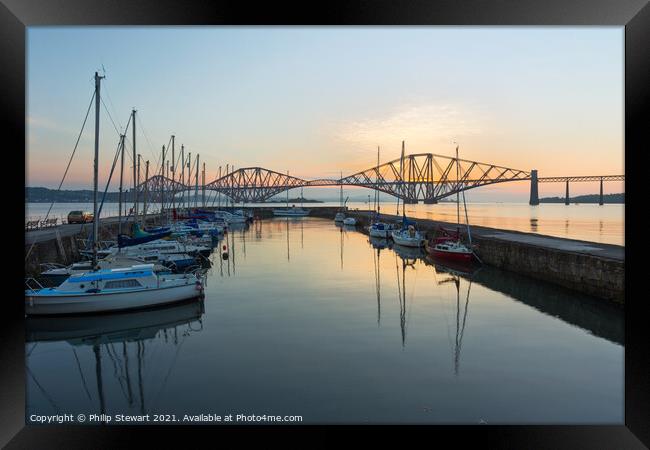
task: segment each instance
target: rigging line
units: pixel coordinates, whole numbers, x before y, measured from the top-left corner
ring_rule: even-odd
[[[77,350],[73,347],[72,349],[77,365],[81,378],[84,389],[91,404],[92,406],[92,399],[87,386],[86,382],[76,351]]]
[[[107,89],[107,85],[106,81],[105,81],[102,87],[103,87],[105,96],[107,97],[112,108],[114,113],[116,114],[116,118],[117,117],[117,113],[116,108],[115,108],[110,95]],[[120,127],[121,130],[122,128],[122,127],[119,121],[119,119],[117,122]],[[127,133],[126,132],[125,130],[123,134]]]
[[[436,296],[443,311],[443,316],[446,323],[446,325],[448,341],[450,349],[451,349],[452,345],[449,322],[447,315],[448,313],[448,308],[447,308],[443,305],[441,296],[439,294]],[[434,278],[436,281],[436,285],[439,286],[439,283],[437,282],[437,278],[435,275],[435,269],[434,271]],[[452,361],[453,359],[453,351],[452,353]]]
[[[26,358],[28,358],[31,354],[33,351],[37,346],[39,342],[38,341],[34,343],[34,344],[26,355]]]
[[[60,191],[62,184],[63,184],[68,172],[73,158],[78,147],[79,142],[86,124],[95,96],[94,90],[83,122],[83,123],[74,147],[63,176],[61,181],[57,189],[57,192]],[[31,253],[36,242],[35,240],[30,247],[25,258],[26,262]],[[53,201],[50,206],[44,220],[47,220],[55,201]]]
[[[41,391],[43,395],[48,401],[58,414],[61,412],[59,408],[53,400],[47,393],[40,383],[37,381],[33,373],[27,364],[25,367],[27,371],[30,375],[37,386]]]
[[[108,355],[111,360],[114,370],[113,375],[117,380],[121,390],[125,398],[125,400],[129,401],[123,382],[124,377],[122,367],[118,364],[116,359],[117,355],[113,346],[112,343],[106,343],[106,350]],[[120,367],[118,371],[118,366]]]
[[[411,307],[414,295],[416,283],[417,283],[417,278],[418,272],[416,269],[415,274],[415,278],[413,283],[413,287],[409,302],[408,314],[406,320],[406,325],[408,326],[410,319]]]
[[[470,278],[465,305],[465,309],[463,318],[462,327],[460,334],[460,339],[461,341],[459,347],[459,353],[462,346],[462,341],[464,334],[464,332],[466,321],[468,310],[469,296],[471,288],[472,282]]]
[[[108,108],[105,103],[102,97],[100,97],[100,100],[110,120],[113,125],[115,130],[119,137],[122,133],[118,130],[118,128],[113,119]]]
[[[99,220],[106,196],[114,170],[120,154],[121,146],[121,139],[118,143],[115,155],[111,169],[101,201],[99,209],[97,213],[99,217],[93,220]],[[93,234],[93,241],[95,238]]]
[[[140,126],[147,142],[151,153],[153,158],[152,159],[156,161],[156,166],[157,168],[160,162],[159,157],[153,149],[153,145],[152,145],[145,128],[142,122],[141,113],[137,115],[137,119]]]
[[[161,386],[160,390],[156,396],[154,400],[155,406],[158,406],[160,396],[164,390],[172,370],[175,367],[180,350],[188,335],[183,334],[183,337],[177,348],[173,358],[172,363],[170,366]]]

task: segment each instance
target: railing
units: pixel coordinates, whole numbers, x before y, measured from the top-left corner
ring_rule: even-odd
[[[27,221],[25,225],[25,230],[28,231],[37,230],[45,228],[50,228],[55,227],[64,223],[63,220],[59,223],[59,218],[52,218],[44,220],[39,219]]]
[[[54,269],[58,269],[65,268],[66,266],[61,264],[55,263],[42,263],[38,266],[42,267],[42,272]]]
[[[29,277],[25,279],[25,285],[29,291],[37,291],[44,288],[41,283],[38,282],[35,278]],[[36,287],[33,286],[35,285]]]

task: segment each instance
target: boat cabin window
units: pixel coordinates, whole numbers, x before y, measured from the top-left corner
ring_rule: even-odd
[[[105,289],[130,288],[131,287],[143,287],[136,279],[127,279],[125,280],[107,281],[104,286]]]

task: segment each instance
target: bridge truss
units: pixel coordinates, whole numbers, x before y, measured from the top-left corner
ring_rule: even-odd
[[[463,191],[483,186],[506,182],[531,180],[531,172],[495,165],[429,153],[420,153],[405,156],[338,179],[317,179],[307,180],[260,167],[241,168],[230,172],[204,185],[195,184],[183,184],[176,180],[160,175],[152,176],[140,185],[138,191],[139,199],[146,190],[150,202],[164,200],[165,205],[182,202],[191,196],[197,195],[205,198],[206,191],[219,193],[238,203],[253,203],[266,201],[289,189],[304,187],[342,186],[355,186],[378,190],[398,198],[407,203],[422,201],[426,203],[436,203],[441,199]],[[532,183],[543,182],[609,181],[624,181],[624,175],[561,177],[553,177],[537,178],[536,171]]]

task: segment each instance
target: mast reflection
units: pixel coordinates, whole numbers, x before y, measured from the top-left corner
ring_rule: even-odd
[[[64,342],[68,344],[75,358],[83,389],[91,405],[90,411],[96,408],[101,415],[107,412],[107,399],[113,403],[113,410],[124,411],[124,405],[119,405],[119,396],[105,394],[105,387],[107,368],[103,367],[106,360],[112,363],[113,375],[128,408],[133,407],[135,402],[133,381],[131,375],[133,369],[129,356],[135,352],[137,377],[138,409],[141,414],[146,414],[150,407],[145,400],[145,390],[146,347],[155,343],[172,345],[176,347],[176,352],[158,395],[162,392],[165,383],[174,366],[180,348],[186,337],[203,330],[202,317],[204,310],[203,299],[197,298],[184,303],[166,307],[123,313],[96,315],[49,317],[28,317],[25,322],[27,343],[51,343]],[[90,347],[94,361],[94,374],[97,398],[93,401],[77,350]],[[47,398],[53,398],[38,382],[34,373],[30,370],[31,375],[37,386]],[[118,352],[115,347],[121,345],[122,351]],[[30,352],[25,356],[29,361]],[[153,367],[160,366],[156,364],[149,364]],[[178,339],[180,329],[182,338]],[[160,351],[156,346],[156,355]]]

